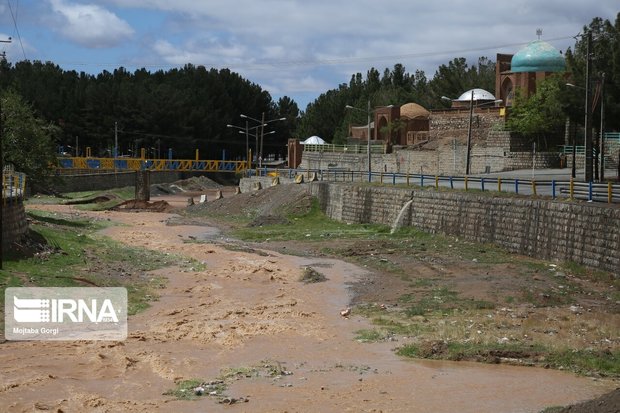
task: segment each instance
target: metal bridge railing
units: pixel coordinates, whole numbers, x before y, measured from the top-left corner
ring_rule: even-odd
[[[362,154],[367,153],[368,149],[368,145],[360,144],[362,145],[345,145],[323,144],[304,144],[303,146],[304,151],[311,152],[334,153],[343,153]],[[387,150],[387,145],[372,145],[371,143],[370,147],[371,153],[376,154],[385,154]]]
[[[620,184],[611,182],[599,183],[586,183],[573,180],[544,180],[492,177],[450,176],[397,173],[372,173],[369,181],[367,171],[352,171],[343,169],[333,170],[313,170],[273,169],[263,168],[249,171],[251,176],[278,176],[292,179],[299,175],[304,175],[308,180],[315,176],[319,180],[339,182],[371,182],[375,184],[407,186],[415,186],[423,188],[433,187],[438,190],[459,190],[485,192],[493,192],[535,197],[539,196],[554,199],[575,199],[593,202],[620,203]]]
[[[112,171],[124,170],[135,171],[141,170],[162,171],[193,171],[216,172],[236,172],[241,173],[247,169],[247,161],[207,160],[186,160],[164,159],[119,158],[66,157],[58,158],[57,169],[64,169],[88,170],[99,171],[103,170]]]

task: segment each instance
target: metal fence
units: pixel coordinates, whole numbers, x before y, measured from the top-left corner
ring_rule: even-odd
[[[4,170],[2,178],[2,185],[3,189],[2,196],[2,200],[5,205],[10,204],[14,202],[21,201],[25,193],[26,183],[26,175],[23,173],[16,172],[9,170]]]
[[[460,190],[477,192],[494,192],[498,194],[537,197],[546,197],[552,199],[577,199],[591,202],[620,203],[620,184],[611,182],[599,183],[587,183],[575,181],[522,179],[516,178],[456,176],[441,176],[417,174],[393,173],[370,173],[361,171],[337,170],[311,170],[273,169],[263,168],[250,171],[250,176],[276,176],[294,178],[299,175],[304,175],[306,179],[311,179],[336,182],[354,182],[400,186],[413,186],[421,188],[433,187],[437,190]]]
[[[360,144],[362,145],[345,145],[323,144],[304,144],[304,151],[311,152],[334,153],[341,153],[362,154],[368,152],[368,145]],[[385,154],[387,151],[387,145],[372,145],[371,143],[370,147],[371,153],[376,154]]]

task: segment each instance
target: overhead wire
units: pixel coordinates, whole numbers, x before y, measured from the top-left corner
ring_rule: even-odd
[[[275,68],[303,66],[319,66],[342,65],[404,59],[408,59],[477,52],[489,50],[495,50],[504,48],[522,46],[523,42],[498,45],[493,45],[475,48],[460,49],[440,51],[419,52],[404,54],[377,56],[355,57],[350,57],[331,59],[284,60],[263,61],[246,63],[218,63],[196,62],[186,62],[196,65],[201,65],[207,67],[213,67],[256,70],[267,70],[271,71]],[[177,67],[182,66],[181,64],[162,62],[155,62],[141,63],[136,61],[130,62],[104,63],[106,62],[74,62],[66,61],[57,63],[78,66],[112,66],[116,67],[121,66],[129,66],[145,68],[154,68]],[[574,36],[563,36],[549,39],[548,42],[570,39]]]
[[[7,2],[9,9],[14,25],[15,31],[17,35],[19,42],[24,58],[24,60],[27,60],[26,54],[23,45],[20,33],[18,28],[16,16],[17,12],[18,4],[18,0],[16,2],[16,11],[14,14],[11,4],[10,0],[7,0]]]

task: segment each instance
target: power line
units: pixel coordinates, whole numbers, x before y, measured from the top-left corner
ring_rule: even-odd
[[[523,42],[498,45],[492,45],[475,48],[473,48],[439,51],[419,52],[404,54],[378,56],[356,57],[351,57],[331,59],[284,60],[279,60],[245,63],[197,63],[187,62],[192,64],[213,67],[272,71],[276,68],[302,66],[306,67],[311,66],[320,66],[341,65],[359,63],[377,62],[381,61],[450,55],[476,52],[521,46],[526,43]],[[145,68],[179,67],[182,64],[177,64],[165,62],[150,62],[146,63],[132,62],[122,62],[112,63],[102,62],[98,63],[84,62],[58,62],[58,64],[64,64],[76,66],[111,66],[115,67],[124,66],[131,66]],[[554,41],[565,40],[574,38],[574,36],[563,36],[554,38],[548,39],[549,42]]]
[[[7,0],[7,2],[10,12],[14,25],[15,30],[17,35],[24,58],[24,60],[28,60],[27,59],[23,45],[19,30],[17,25],[16,14],[16,12],[14,15],[13,9],[11,5],[10,0]],[[18,5],[18,3],[17,2],[16,5],[16,9]]]

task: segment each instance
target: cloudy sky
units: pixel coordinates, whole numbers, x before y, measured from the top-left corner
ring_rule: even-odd
[[[354,72],[365,73],[371,66],[382,70],[401,62],[410,73],[421,68],[430,79],[439,65],[459,56],[474,60],[481,55],[494,59],[497,52],[512,53],[536,38],[536,29],[543,29],[542,38],[561,50],[574,45],[574,38],[594,16],[614,20],[620,9],[617,0],[599,0],[592,2],[580,0],[511,1],[481,0],[426,1],[396,0],[99,0],[0,0],[0,41],[13,37],[11,44],[0,43],[0,52],[5,50],[9,61],[31,60],[52,61],[64,68],[96,74],[122,66],[132,71],[144,67],[150,70],[167,69],[190,63],[218,68],[229,68],[268,90],[275,99],[287,95],[296,100],[302,109],[322,93],[348,81]]]

